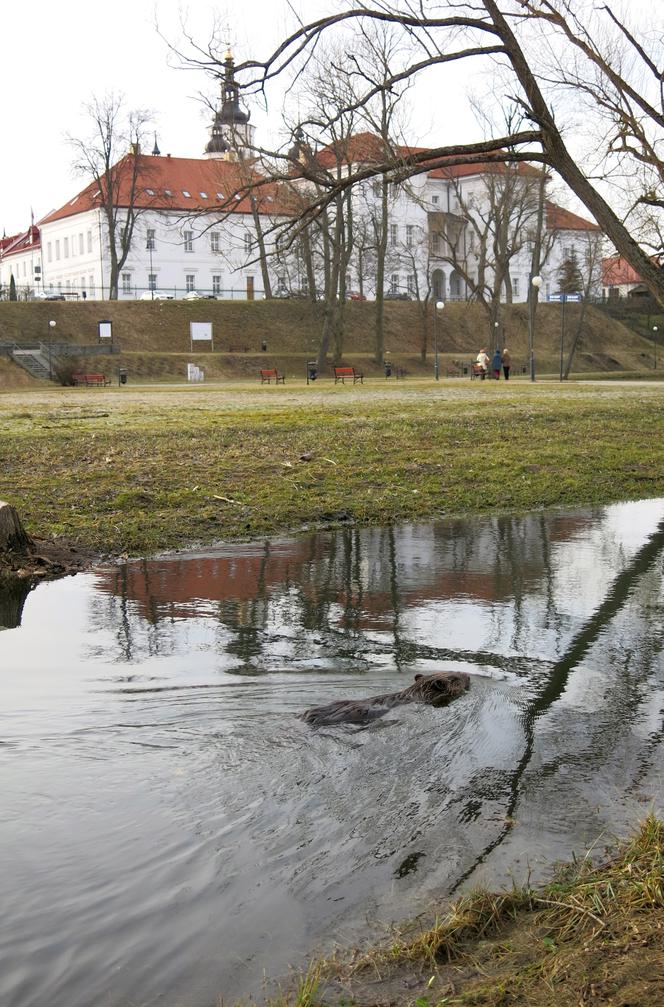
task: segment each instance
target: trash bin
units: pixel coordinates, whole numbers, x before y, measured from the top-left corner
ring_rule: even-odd
[[[119,369],[119,385],[123,385],[127,383],[127,369]]]
[[[261,343],[261,351],[263,352],[267,352],[267,343],[264,339]]]
[[[390,378],[392,375],[392,366],[391,362],[386,361],[384,364],[384,368],[385,376],[386,378]]]
[[[315,381],[317,378],[317,365],[316,361],[310,361],[307,363],[308,381]]]

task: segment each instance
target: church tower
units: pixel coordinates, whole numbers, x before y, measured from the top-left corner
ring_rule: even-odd
[[[253,145],[254,127],[250,125],[250,113],[241,106],[239,94],[239,87],[234,77],[234,60],[230,48],[226,52],[224,60],[224,74],[221,90],[221,107],[217,110],[211,129],[210,139],[205,150],[205,156],[212,159],[237,160],[247,156],[252,157],[251,149]]]

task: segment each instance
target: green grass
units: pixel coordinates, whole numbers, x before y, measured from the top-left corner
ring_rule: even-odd
[[[184,389],[66,389],[0,395],[0,496],[17,507],[30,534],[61,537],[104,552],[139,554],[221,539],[270,535],[311,525],[340,523],[381,524],[440,516],[595,503],[664,495],[664,388],[649,386],[466,383],[450,380],[342,387],[326,384],[259,388],[255,384]],[[299,460],[310,451],[311,461]]]

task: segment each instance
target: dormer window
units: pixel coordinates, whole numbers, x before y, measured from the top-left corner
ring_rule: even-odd
[[[218,192],[217,191],[216,196],[218,200],[223,201],[225,197],[224,196],[222,193]]]
[[[165,188],[164,193],[167,197],[172,197],[173,194],[171,190]]]
[[[186,190],[182,190],[184,196],[188,198],[191,198],[191,196],[190,192]]]
[[[150,188],[146,188],[146,190],[145,190],[148,195],[153,196],[155,195],[155,191],[154,190]]]
[[[206,192],[201,191],[202,192],[199,192],[200,197],[205,199],[208,198]]]

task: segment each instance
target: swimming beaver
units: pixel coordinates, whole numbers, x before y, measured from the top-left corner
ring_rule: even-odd
[[[342,700],[322,706],[310,708],[300,715],[303,720],[315,726],[327,725],[341,723],[365,724],[384,715],[392,708],[401,704],[417,702],[433,705],[445,705],[450,700],[460,695],[469,688],[470,680],[467,674],[460,672],[443,672],[425,676],[419,674],[415,675],[415,683],[398,692],[375,696],[359,700]]]

